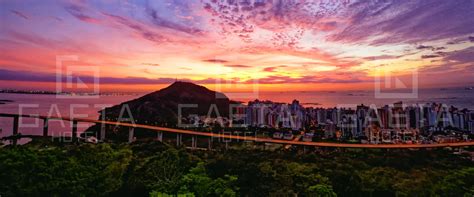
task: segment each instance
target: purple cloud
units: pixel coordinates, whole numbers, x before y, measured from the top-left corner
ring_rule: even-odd
[[[453,61],[460,63],[470,63],[474,65],[474,47],[470,47],[468,48],[463,50],[451,52],[447,54],[444,60]]]
[[[16,15],[27,20],[30,18],[21,12],[16,10],[11,10],[9,11]]]
[[[374,56],[364,57],[364,59],[369,60],[381,60],[392,59],[396,59],[402,57],[402,56],[385,55],[379,55],[381,56]]]
[[[473,2],[469,0],[449,1],[435,0],[429,1],[402,1],[368,2],[352,4],[349,8],[356,13],[351,16],[352,23],[341,32],[332,36],[334,41],[347,41],[351,42],[368,41],[375,45],[395,43],[412,43],[462,36],[474,32],[474,20],[465,20],[472,17],[474,13],[472,8]],[[388,35],[374,40],[373,37],[379,35]]]
[[[9,32],[9,34],[11,37],[11,38],[25,42],[33,44],[40,46],[44,46],[55,47],[56,45],[51,41],[38,36],[32,35],[27,34],[18,32]]]
[[[367,80],[354,77],[349,77],[342,79],[330,78],[326,77],[310,76],[305,76],[293,78],[294,77],[284,76],[280,76],[276,75],[278,76],[269,76],[264,78],[258,79],[258,82],[264,84],[277,84],[306,83],[356,83],[367,82],[371,80]],[[249,80],[251,81],[247,81],[248,83],[252,83],[253,81]]]
[[[428,73],[426,74],[435,73],[445,74],[448,72],[453,72],[457,74],[455,76],[463,74],[470,74],[474,73],[474,66],[468,66],[464,68],[462,73],[459,72],[459,67],[457,67],[458,65],[463,64],[470,63],[471,65],[474,61],[474,47],[469,47],[469,48],[457,51],[449,52],[444,54],[442,61],[446,62],[445,63],[441,65],[433,67],[430,67],[423,69],[423,73]]]
[[[53,82],[55,83],[57,79],[55,74],[45,73],[32,72],[16,71],[10,70],[0,69],[0,79],[8,81],[19,81],[42,82]],[[100,77],[99,80],[100,84],[166,84],[174,82],[176,80],[173,78],[160,78],[152,79],[136,77],[127,77],[123,78],[107,77]],[[87,83],[93,83],[96,79],[91,76],[72,76],[79,78],[82,82]],[[61,81],[65,81],[68,79],[63,76]]]
[[[288,66],[285,65],[281,65],[279,66],[275,66],[267,67],[263,69],[262,70],[262,71],[267,72],[274,72],[279,68],[283,68]]]
[[[267,84],[301,83],[353,83],[366,82],[369,81],[355,77],[344,77],[344,79],[337,79],[324,77],[310,76],[306,76],[294,78],[287,76],[269,76],[264,78],[258,79],[258,83]],[[55,83],[57,79],[55,74],[46,73],[30,72],[8,70],[0,69],[0,79],[7,81],[18,81],[41,82],[51,82]],[[99,80],[100,84],[167,84],[172,83],[177,79],[173,78],[155,78],[129,77],[122,78],[110,77],[100,77]],[[251,84],[256,82],[253,80],[241,81],[237,78],[233,79],[226,79],[210,78],[199,80],[184,79],[178,79],[182,81],[192,82],[200,84],[231,83],[236,83]],[[82,82],[91,84],[97,79],[91,76],[73,76],[73,78],[79,78]],[[67,81],[67,77],[62,77],[61,81]]]
[[[422,55],[421,58],[424,59],[437,58],[442,56],[439,55]]]
[[[202,33],[202,30],[192,27],[179,24],[165,19],[159,16],[158,15],[156,10],[150,9],[149,8],[148,12],[152,19],[153,24],[159,27],[162,27],[172,29],[178,31],[184,32],[190,34],[198,34]]]
[[[103,12],[101,13],[107,16],[114,21],[127,27],[133,30],[138,34],[142,36],[144,39],[157,43],[161,43],[169,40],[160,34],[150,30],[150,29],[139,23],[126,18],[119,16]]]
[[[230,65],[224,65],[225,67],[238,68],[250,68],[251,66],[239,64],[232,64]]]
[[[208,59],[204,60],[201,60],[205,62],[216,63],[227,63],[228,61],[227,60],[219,59]]]
[[[328,40],[349,43],[368,42],[375,45],[398,43],[418,43],[422,41],[428,41],[467,35],[474,33],[474,20],[467,20],[474,15],[473,2],[469,0],[448,1],[440,0],[422,1],[424,0],[408,1],[389,0],[385,1],[311,1],[307,0],[293,1],[276,0],[272,1],[224,1],[204,0],[203,8],[212,15],[214,24],[222,28],[222,35],[232,34],[241,37],[247,42],[256,27],[273,31],[275,35],[273,41],[275,45],[283,45],[291,47],[299,40],[305,31],[316,33],[323,31],[328,32]],[[295,33],[289,30],[299,30]]]
[[[86,15],[85,12],[84,8],[81,7],[76,5],[69,5],[65,7],[66,11],[72,15],[76,18],[84,22],[91,23],[99,23],[99,19],[97,19],[93,17]]]
[[[419,45],[419,46],[415,48],[421,50],[426,49],[434,49],[434,47],[432,46]]]

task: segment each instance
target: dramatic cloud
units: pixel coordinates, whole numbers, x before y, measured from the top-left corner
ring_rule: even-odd
[[[205,62],[216,63],[227,63],[228,61],[227,60],[217,59],[208,59],[204,60],[201,60]]]
[[[466,49],[449,53],[448,53],[444,59],[448,61],[453,61],[459,63],[470,63],[472,68],[473,66],[474,68],[474,46],[473,46]]]
[[[365,79],[353,78],[339,79],[322,77],[312,76],[293,77],[283,76],[270,76],[260,79],[259,78],[259,83],[270,84],[292,83],[345,83],[356,83],[365,82],[369,82],[372,80]]]
[[[276,66],[268,67],[265,68],[261,71],[270,72],[274,72],[279,68],[284,68],[288,66],[282,65],[278,66]]]
[[[156,10],[154,10],[150,9],[148,12],[152,19],[153,24],[154,24],[160,27],[168,28],[179,31],[184,32],[190,34],[197,34],[202,33],[202,30],[195,28],[183,25],[170,21],[159,16],[158,15]]]
[[[70,5],[65,7],[65,10],[78,19],[84,22],[91,23],[99,23],[99,19],[97,19],[87,15],[85,12],[85,10],[81,7],[74,5]]]
[[[433,0],[431,1],[392,1],[359,3],[350,4],[349,7],[352,11],[349,18],[351,22],[343,31],[334,35],[333,39],[337,41],[348,41],[352,42],[365,41],[378,45],[392,43],[411,43],[462,36],[474,32],[474,20],[465,20],[474,14],[473,6],[473,2],[469,0],[461,0],[453,2],[440,0]]]
[[[402,75],[413,69],[420,69],[420,76],[431,75],[421,84],[452,84],[472,81],[466,73],[472,73],[474,38],[474,1],[470,0],[416,0],[404,1],[394,0],[374,1],[352,0],[331,1],[323,0],[211,0],[185,1],[172,0],[154,1],[130,1],[119,3],[93,1],[41,2],[41,6],[32,6],[39,3],[31,0],[19,1],[5,1],[0,8],[2,15],[2,28],[0,32],[0,63],[3,74],[1,80],[29,80],[52,83],[58,56],[74,56],[78,59],[67,63],[91,66],[112,77],[101,78],[102,83],[158,84],[172,82],[177,75],[184,80],[202,83],[230,82],[249,83],[253,80],[268,84],[299,83],[336,83],[349,87],[371,82],[371,78],[390,71],[392,75]],[[35,68],[45,73],[21,73]],[[450,80],[435,80],[443,75],[450,75]],[[454,72],[465,73],[459,77]]]
[[[56,83],[57,80],[57,76],[53,74],[32,72],[21,72],[8,70],[0,69],[0,79],[8,81],[18,81],[41,82],[52,82]],[[136,77],[114,78],[116,77],[101,77],[97,80],[102,84],[167,84],[172,83],[177,79],[173,78],[160,78],[152,79]],[[98,79],[91,76],[72,76],[79,79],[86,84],[91,84],[93,83]],[[61,82],[67,82],[67,77],[65,76],[61,78]],[[192,81],[188,79],[184,79],[182,80]]]
[[[443,63],[440,65],[423,69],[423,73],[430,74],[439,74],[443,75],[444,74],[443,78],[448,78],[450,73],[454,73],[453,78],[460,78],[464,75],[470,75],[474,75],[474,46],[466,49],[458,51],[448,52],[450,53],[445,53],[442,59],[437,61]]]
[[[427,46],[421,45],[416,48],[417,49],[421,49],[419,50],[424,49],[432,49],[435,47],[431,46]]]
[[[225,65],[225,67],[238,68],[251,68],[251,66],[238,64],[232,64],[230,65]]]
[[[384,43],[415,42],[446,38],[465,35],[474,32],[474,20],[466,20],[474,15],[473,2],[469,0],[462,0],[451,2],[442,0],[422,1],[398,1],[394,0],[384,1],[294,1],[275,0],[277,1],[209,1],[202,7],[213,15],[216,23],[221,26],[223,34],[233,33],[239,35],[245,40],[251,38],[253,33],[257,32],[257,28],[276,31],[275,35],[276,41],[290,45],[296,44],[306,30],[313,33],[324,32],[329,32],[328,39],[335,41],[352,42],[368,42],[379,45]]]
[[[139,35],[140,35],[145,39],[153,42],[160,43],[161,43],[168,40],[165,37],[160,34],[153,31],[141,24],[132,20],[119,16],[111,14],[105,13],[103,13],[104,15],[109,17],[112,20],[129,28],[133,30]]]
[[[401,56],[385,55],[382,55],[378,56],[374,56],[364,57],[364,59],[369,60],[381,60],[392,59],[396,59],[400,57],[403,57]]]
[[[40,46],[49,46],[54,47],[52,46],[54,43],[48,40],[38,36],[25,34],[26,33],[14,32],[10,32],[9,35],[13,39],[28,43],[29,43]]]
[[[424,59],[437,58],[442,56],[439,55],[422,55],[421,58]]]
[[[15,10],[10,10],[12,13],[24,19],[28,20],[30,18],[21,12],[16,10]]]
[[[338,79],[324,77],[312,76],[292,77],[275,75],[262,78],[258,80],[259,83],[268,84],[280,84],[303,83],[353,83],[366,82],[371,81],[368,79],[361,79],[357,77],[346,77]],[[154,78],[132,77],[117,78],[115,77],[105,77],[95,78],[91,76],[78,76],[74,75],[73,78],[77,78],[85,83],[92,84],[97,80],[102,84],[168,84],[174,82],[177,78]],[[42,82],[57,82],[57,77],[55,74],[32,72],[16,71],[0,69],[0,79],[7,81],[19,81]],[[253,80],[226,79],[216,78],[211,78],[195,80],[185,78],[181,78],[178,80],[193,82],[203,84],[211,84],[219,82],[236,83],[251,84],[256,82]],[[67,81],[67,76],[63,76],[60,81],[64,82]]]

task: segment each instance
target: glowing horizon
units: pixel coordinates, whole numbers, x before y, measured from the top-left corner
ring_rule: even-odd
[[[469,0],[451,1],[388,1],[384,2],[366,1],[286,1],[274,0],[224,1],[134,1],[124,2],[80,1],[60,2],[46,1],[40,4],[23,1],[2,1],[0,9],[1,21],[0,88],[37,88],[54,86],[57,57],[74,56],[78,58],[68,64],[79,65],[100,70],[101,85],[104,89],[139,90],[147,91],[162,88],[176,79],[198,83],[211,88],[221,83],[240,84],[244,90],[255,84],[263,90],[274,91],[281,89],[298,91],[315,90],[372,89],[374,77],[384,77],[387,73],[401,78],[414,70],[418,72],[420,87],[473,86],[474,79],[474,2]],[[90,72],[84,71],[75,75],[90,77]]]

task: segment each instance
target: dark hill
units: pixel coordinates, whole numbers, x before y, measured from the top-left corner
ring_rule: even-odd
[[[121,113],[126,114],[120,117],[123,118],[128,118],[126,104],[128,106],[136,123],[147,124],[167,125],[171,126],[176,124],[178,120],[178,106],[181,104],[190,104],[196,107],[186,107],[182,108],[182,117],[186,117],[190,114],[207,115],[210,109],[214,104],[217,108],[221,116],[228,117],[230,100],[222,93],[216,92],[208,89],[202,86],[187,82],[175,82],[169,86],[158,91],[148,94],[136,99],[105,109],[105,115],[108,120],[117,120]],[[212,115],[215,116],[215,108],[213,108]]]

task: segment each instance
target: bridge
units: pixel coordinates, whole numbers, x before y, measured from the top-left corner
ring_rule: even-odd
[[[156,132],[158,141],[163,141],[163,132],[176,134],[176,142],[178,146],[182,144],[182,136],[183,134],[192,136],[192,148],[197,148],[197,137],[207,137],[209,140],[208,144],[210,149],[213,138],[218,138],[230,140],[265,143],[270,143],[286,145],[293,145],[319,147],[352,148],[373,148],[384,149],[425,148],[454,147],[474,146],[474,141],[470,141],[449,143],[417,144],[360,144],[342,143],[320,142],[309,142],[293,140],[285,140],[268,138],[243,136],[219,133],[204,132],[155,126],[102,120],[98,120],[77,118],[42,116],[38,115],[16,114],[0,113],[0,117],[9,117],[13,119],[13,135],[11,136],[2,138],[3,140],[10,139],[14,139],[12,144],[16,144],[16,139],[23,137],[33,138],[38,137],[53,137],[48,134],[49,131],[48,126],[48,120],[59,120],[72,122],[72,141],[77,141],[78,138],[77,133],[78,133],[77,126],[79,122],[86,123],[92,123],[101,125],[99,133],[97,136],[99,140],[104,140],[105,138],[106,125],[119,126],[129,128],[128,142],[132,142],[134,138],[134,132],[135,128],[145,129]],[[43,135],[19,135],[19,121],[20,117],[27,118],[33,118],[43,120]]]

